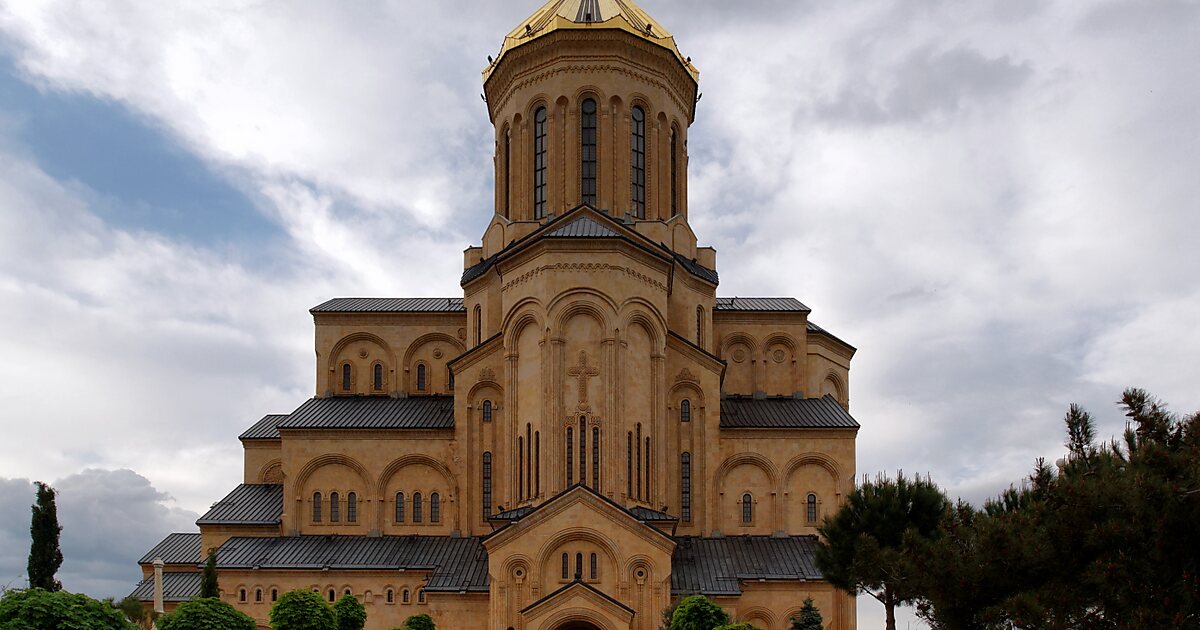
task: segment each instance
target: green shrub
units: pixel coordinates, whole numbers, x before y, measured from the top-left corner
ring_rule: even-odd
[[[762,630],[756,626],[754,626],[748,622],[739,622],[720,626],[713,630]]]
[[[728,614],[713,602],[702,595],[693,595],[680,601],[672,617],[670,630],[710,630],[729,623],[730,619]]]
[[[435,624],[430,616],[425,614],[411,616],[406,619],[402,630],[436,630]]]
[[[122,613],[111,605],[80,594],[73,594],[61,591],[53,592],[35,588],[26,590],[9,590],[0,599],[0,627],[4,630],[43,630],[64,628],[69,629],[108,630],[136,630],[136,626],[129,622]]]
[[[270,622],[273,630],[337,630],[337,624],[333,610],[327,605],[319,594],[306,590],[293,590],[282,595],[272,609],[270,615]]]
[[[237,610],[231,605],[216,598],[202,598],[183,603],[170,613],[159,618],[156,623],[159,630],[257,630],[257,625],[252,618]]]
[[[366,624],[367,614],[365,608],[355,596],[346,594],[332,606],[338,630],[362,630]]]

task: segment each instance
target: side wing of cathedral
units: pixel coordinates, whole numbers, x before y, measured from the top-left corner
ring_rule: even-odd
[[[631,2],[620,0],[554,0],[512,30],[483,76],[489,113],[495,128],[496,209],[479,245],[465,250],[460,298],[336,298],[314,307],[316,392],[288,413],[266,416],[243,432],[244,479],[199,520],[200,534],[173,534],[141,558],[145,579],[133,592],[142,602],[166,609],[199,594],[202,558],[215,549],[223,598],[267,626],[270,608],[282,592],[311,589],[332,601],[348,593],[364,601],[370,630],[399,627],[407,616],[429,613],[440,628],[656,630],[673,599],[704,593],[733,615],[767,630],[783,630],[807,597],[815,600],[831,629],[855,628],[854,599],[825,583],[814,563],[819,521],[836,510],[854,484],[857,423],[849,414],[848,371],[855,349],[809,320],[810,309],[794,298],[719,297],[716,252],[698,244],[687,217],[687,133],[695,114],[698,72],[664,28]]]

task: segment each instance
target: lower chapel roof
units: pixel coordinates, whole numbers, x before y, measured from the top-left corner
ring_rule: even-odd
[[[480,538],[443,536],[295,536],[291,537],[234,537],[225,542],[217,552],[219,570],[279,570],[336,571],[373,570],[429,572],[424,588],[427,592],[474,593],[488,592],[488,559]],[[811,581],[823,579],[815,564],[817,540],[814,536],[756,536],[706,537],[677,537],[672,560],[672,595],[702,594],[712,596],[741,594],[743,581]],[[199,595],[201,573],[165,572],[164,591],[166,601],[183,601]],[[138,584],[132,595],[142,601],[153,600],[153,580],[147,579]]]
[[[283,486],[279,484],[241,484],[220,501],[216,503],[197,521],[197,525],[276,525],[281,522],[283,509]],[[195,545],[199,550],[199,540]]]
[[[195,564],[201,561],[201,537],[199,533],[173,533],[149,551],[139,560],[139,564],[151,564],[157,559],[161,559],[164,564]]]
[[[393,398],[386,396],[334,396],[308,400],[290,414],[266,416],[241,435],[240,440],[279,440],[281,429],[346,430],[446,430],[455,428],[453,396],[412,396],[405,398]],[[856,429],[860,426],[849,413],[830,397],[820,398],[769,398],[729,397],[721,401],[721,428],[802,429]]]

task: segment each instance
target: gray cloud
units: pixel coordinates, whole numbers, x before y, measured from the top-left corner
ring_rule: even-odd
[[[1200,228],[1194,167],[1200,153],[1199,16],[1195,2],[981,2],[737,3],[645,0],[701,69],[704,94],[689,142],[692,222],[701,240],[719,247],[724,295],[794,294],[814,308],[813,319],[858,346],[851,387],[853,410],[861,422],[858,470],[929,472],[953,494],[979,500],[1022,478],[1037,457],[1056,458],[1062,449],[1061,417],[1071,401],[1083,402],[1100,417],[1102,433],[1118,433],[1124,421],[1111,405],[1125,385],[1148,386],[1184,412],[1200,407],[1194,386],[1200,334],[1187,316],[1200,308],[1200,263],[1192,243]],[[4,43],[30,80],[44,89],[83,92],[129,106],[246,189],[287,235],[267,271],[249,264],[246,252],[191,249],[157,235],[114,230],[99,219],[88,190],[49,178],[5,141],[0,172],[0,300],[0,329],[22,332],[0,339],[0,354],[25,358],[0,365],[7,389],[5,425],[30,420],[53,429],[61,447],[35,432],[16,434],[0,448],[0,475],[61,477],[86,465],[137,469],[194,511],[220,496],[240,477],[236,433],[264,412],[285,411],[311,393],[311,330],[303,309],[332,294],[453,294],[458,251],[484,227],[490,203],[490,133],[478,92],[482,60],[534,5],[437,3],[413,5],[248,4],[233,12],[132,3],[116,8],[76,0],[51,4],[11,3],[0,8]],[[72,397],[45,376],[64,362],[73,366]],[[860,622],[870,626],[879,608],[864,600]]]
[[[195,531],[196,513],[178,507],[170,496],[154,488],[148,479],[130,470],[106,470],[90,469],[55,481],[59,522],[63,529],[60,544],[65,559],[58,576],[66,589],[99,597],[124,597],[142,577],[136,561],[168,533]],[[34,501],[35,489],[30,481],[23,479],[0,479],[0,580],[0,584],[23,586],[29,543],[30,507]]]

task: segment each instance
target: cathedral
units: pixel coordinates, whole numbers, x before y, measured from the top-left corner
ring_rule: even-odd
[[[854,348],[810,320],[810,309],[793,297],[721,297],[715,249],[699,245],[688,218],[688,135],[698,101],[698,71],[665,27],[629,0],[552,0],[510,31],[481,77],[495,137],[495,209],[478,245],[465,249],[459,295],[446,298],[334,298],[311,309],[315,332],[315,393],[289,413],[265,416],[241,434],[245,478],[198,520],[199,533],[172,534],[140,559],[144,579],[133,593],[148,606],[167,610],[199,594],[201,565],[211,550],[216,552],[221,596],[267,629],[271,605],[287,590],[312,589],[331,602],[349,593],[366,605],[369,630],[397,628],[411,615],[429,614],[441,630],[657,630],[674,600],[703,593],[739,620],[766,630],[783,630],[809,597],[832,629],[856,627],[855,599],[826,583],[814,563],[818,525],[854,487],[857,423],[849,414],[848,371]]]

